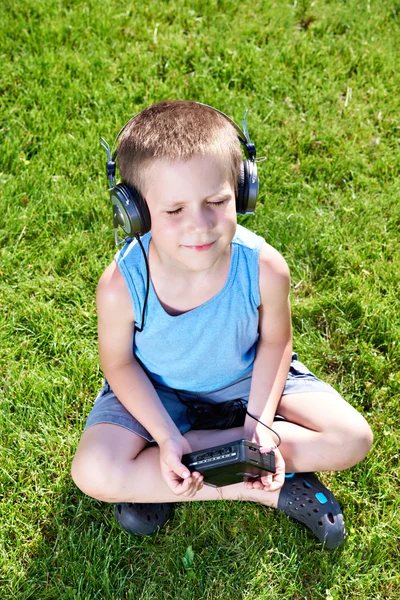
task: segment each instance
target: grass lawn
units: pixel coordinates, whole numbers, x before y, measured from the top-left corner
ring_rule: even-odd
[[[0,345],[0,495],[0,598],[6,600],[134,600],[197,599],[222,600],[399,598],[399,482],[400,328],[399,324],[400,128],[400,2],[396,0],[241,0],[98,2],[91,0],[3,0],[1,7],[1,80]],[[247,503],[192,503],[177,507],[174,517],[158,535],[150,538],[131,538],[114,523],[111,507],[84,496],[74,485],[69,474],[71,461],[102,377],[97,357],[94,294],[99,276],[115,252],[100,134],[111,141],[130,116],[153,102],[168,98],[196,99],[219,108],[240,122],[245,108],[249,107],[248,128],[266,162],[260,163],[261,197],[255,216],[240,220],[283,253],[291,269],[294,347],[309,368],[331,383],[370,421],[376,440],[364,462],[347,471],[321,475],[343,505],[349,536],[343,549],[325,552],[306,529],[271,510]]]

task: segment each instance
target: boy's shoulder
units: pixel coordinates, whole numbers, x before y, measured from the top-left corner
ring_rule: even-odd
[[[117,262],[114,259],[109,266],[104,271],[99,280],[96,293],[96,300],[98,312],[102,312],[106,313],[110,311],[127,311],[131,314],[132,308],[129,292],[127,288],[125,280],[118,266]]]
[[[290,275],[289,268],[286,261],[279,251],[265,242],[260,251],[259,260],[259,284],[261,299],[261,303],[266,306],[272,306],[276,303],[286,302],[290,289]]]
[[[274,274],[278,276],[285,277],[289,277],[289,270],[286,261],[279,251],[265,241],[263,237],[255,233],[240,225],[237,225],[236,233],[232,241],[232,242],[255,251],[259,253],[259,259],[260,275],[268,275],[273,276]]]

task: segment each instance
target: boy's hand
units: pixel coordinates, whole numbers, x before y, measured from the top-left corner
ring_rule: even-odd
[[[203,486],[203,475],[197,472],[190,473],[189,469],[181,463],[181,459],[183,454],[191,452],[191,448],[187,440],[182,436],[179,438],[171,438],[160,445],[160,461],[161,471],[163,478],[173,493],[177,495],[183,495],[187,497],[193,497]]]
[[[248,489],[256,489],[270,492],[274,492],[280,489],[284,483],[285,475],[285,462],[278,448],[271,450],[275,453],[276,474],[271,473],[256,480],[251,482],[245,482],[244,486]],[[261,445],[260,453],[264,453],[270,451],[275,445],[273,438],[266,431],[265,435],[263,431],[261,435],[254,434],[253,441]]]

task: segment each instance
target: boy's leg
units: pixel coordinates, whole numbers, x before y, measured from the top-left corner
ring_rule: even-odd
[[[277,506],[279,493],[268,493],[257,490],[246,490],[242,483],[217,489],[205,485],[193,498],[175,495],[163,480],[160,470],[159,451],[158,446],[149,446],[147,441],[131,431],[120,426],[107,423],[100,423],[85,430],[83,434],[72,465],[72,476],[77,486],[88,495],[105,502],[166,503],[195,500],[200,501],[208,500],[239,499],[260,502],[269,506]],[[191,436],[189,441],[194,450],[241,438],[242,428],[228,430],[207,432],[196,432],[196,436]]]
[[[174,495],[162,479],[159,464],[159,452],[157,447],[145,447],[149,444],[141,437],[125,428],[115,425],[103,423],[91,427],[84,432],[72,468],[73,480],[87,494],[103,501],[118,503],[117,508],[123,509],[118,519],[123,527],[132,533],[150,533],[156,530],[161,516],[157,514],[158,508],[150,514],[149,508],[161,503],[160,509],[164,509],[165,503],[195,500],[200,501],[230,499],[257,502],[276,508],[304,523],[329,548],[334,548],[343,543],[345,536],[340,508],[331,494],[312,474],[305,474],[304,478],[291,479],[280,491],[272,493],[254,489],[247,490],[242,483],[218,489],[205,486],[190,498]],[[194,451],[243,437],[242,428],[220,431],[191,431],[186,436]],[[314,421],[308,421],[307,427],[286,423],[294,427],[281,432],[283,439],[282,449],[296,452],[296,444],[315,443],[314,450],[322,443],[318,438],[316,443],[312,436],[318,432],[309,428],[318,424]],[[307,496],[307,502],[313,503],[314,509],[293,509],[292,494],[299,495],[297,489],[301,489],[302,496]],[[315,502],[322,493],[325,512],[321,512]],[[310,470],[310,457],[305,455],[302,470]],[[298,439],[290,447],[288,433]],[[289,407],[281,409],[289,417]],[[139,507],[146,513],[144,519]],[[279,428],[284,424],[274,423]],[[155,516],[158,522],[147,522],[153,521]]]
[[[371,430],[365,419],[356,410],[337,394],[324,392],[299,393],[287,394],[282,397],[277,410],[287,421],[274,422],[274,427],[282,437],[282,443],[280,449],[285,460],[287,472],[299,472],[341,470],[351,467],[361,461],[367,454],[371,446],[373,438]]]
[[[361,461],[366,455],[372,443],[372,433],[364,418],[337,394],[315,392],[283,395],[277,410],[287,421],[274,422],[274,427],[282,437],[281,451],[286,463],[286,471],[302,472],[336,470],[345,469]],[[84,432],[72,465],[72,476],[78,486],[87,494],[100,500],[111,502],[174,502],[191,500],[185,497],[176,496],[163,481],[160,471],[158,448],[154,446],[146,448],[148,442],[136,434],[120,426],[106,423],[100,423],[91,427]],[[195,500],[238,499],[260,501],[271,506],[277,506],[277,494],[261,492],[251,496],[244,488],[243,483],[217,490],[206,485],[196,495]],[[191,431],[186,436],[194,451],[243,437],[241,428],[228,430],[202,431]]]

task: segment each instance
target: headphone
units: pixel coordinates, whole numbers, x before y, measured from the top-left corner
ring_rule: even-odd
[[[146,201],[135,188],[124,182],[116,183],[115,177],[118,148],[113,153],[104,138],[100,138],[101,145],[106,150],[108,159],[106,169],[109,186],[110,199],[113,210],[113,219],[116,245],[135,237],[141,236],[151,230],[151,220],[149,211]],[[231,118],[221,111],[208,105],[196,102],[201,106],[205,106],[217,112],[227,119],[237,132],[239,141],[243,145],[246,159],[242,161],[239,175],[238,188],[236,199],[236,212],[239,214],[254,213],[259,189],[259,180],[257,172],[255,145],[251,142],[246,123],[247,111],[246,109],[242,123],[243,131]],[[141,113],[137,113],[120,130],[112,146],[115,147],[122,134],[126,129]],[[119,225],[127,236],[122,240],[118,240],[118,229]]]

